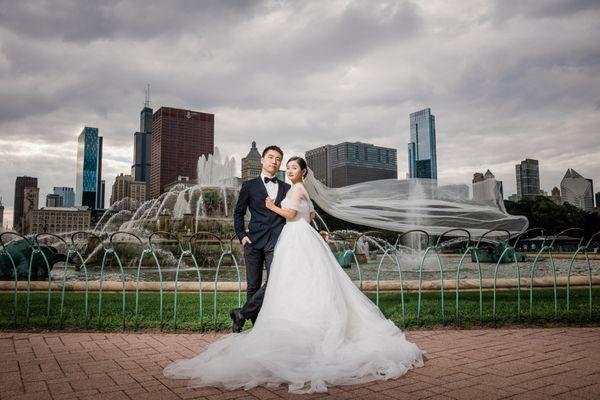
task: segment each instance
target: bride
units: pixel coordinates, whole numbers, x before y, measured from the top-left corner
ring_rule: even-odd
[[[267,196],[266,207],[287,220],[276,245],[263,304],[253,328],[243,332],[226,335],[212,344],[202,353],[192,359],[175,361],[165,368],[164,375],[169,378],[190,379],[191,387],[214,386],[229,389],[248,389],[261,385],[272,387],[287,383],[290,393],[326,392],[328,386],[356,384],[372,381],[398,378],[412,368],[423,366],[423,352],[413,343],[406,340],[405,336],[393,322],[385,318],[378,308],[358,289],[339,265],[326,242],[310,225],[310,199],[302,181],[308,170],[305,159],[293,157],[287,162],[287,175],[293,185],[278,208]]]

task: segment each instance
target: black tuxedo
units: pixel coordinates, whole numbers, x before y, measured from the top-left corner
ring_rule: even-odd
[[[249,237],[252,243],[244,245],[244,254],[246,266],[247,284],[247,300],[241,312],[245,319],[250,319],[254,322],[262,304],[266,283],[261,288],[263,266],[266,270],[268,279],[274,248],[285,222],[284,218],[266,208],[265,200],[268,195],[265,185],[260,177],[245,182],[241,187],[234,214],[234,225],[237,237],[241,241],[245,236]],[[278,207],[289,190],[290,185],[277,179],[278,191],[274,202]],[[248,232],[244,226],[244,216],[249,208],[251,217],[248,226]]]

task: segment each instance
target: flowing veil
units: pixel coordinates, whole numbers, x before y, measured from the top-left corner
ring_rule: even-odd
[[[327,187],[316,178],[310,168],[304,184],[311,198],[319,207],[332,216],[352,223],[399,232],[404,232],[414,229],[420,229],[437,236],[450,229],[461,228],[470,231],[472,235],[479,236],[492,229],[506,230],[513,234],[522,232],[528,228],[527,217],[511,215],[506,212],[498,183],[494,178],[475,183],[473,189],[476,199],[469,199],[469,189],[467,185],[440,185],[436,180],[420,179],[410,179],[404,180],[388,179],[365,182],[338,188]]]

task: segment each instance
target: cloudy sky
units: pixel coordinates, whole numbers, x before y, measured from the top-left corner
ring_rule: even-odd
[[[600,189],[600,4],[596,0],[442,1],[170,1],[156,6],[147,1],[18,1],[0,0],[0,194],[6,207],[5,222],[11,223],[15,176],[38,176],[42,200],[53,186],[75,186],[76,138],[84,125],[98,127],[104,138],[104,171],[108,193],[117,174],[131,171],[133,134],[138,128],[146,83],[150,83],[152,107],[170,106],[215,113],[215,143],[226,153],[241,159],[254,139],[260,147],[276,142],[291,156],[330,142],[361,141],[398,149],[399,177],[404,177],[407,170],[406,145],[409,139],[409,113],[429,106],[436,117],[438,141],[438,176],[442,181],[470,183],[473,172],[491,169],[504,183],[506,196],[516,191],[514,164],[527,157],[539,159],[542,189],[551,190],[570,167],[596,182],[596,192]]]

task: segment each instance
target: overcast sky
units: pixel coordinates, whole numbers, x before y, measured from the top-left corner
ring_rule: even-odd
[[[169,106],[215,113],[215,144],[238,160],[247,154],[252,139],[261,147],[275,142],[290,156],[318,146],[346,141],[361,141],[398,149],[399,178],[406,176],[410,113],[429,106],[436,117],[438,170],[440,181],[470,183],[473,172],[489,169],[503,182],[506,196],[516,191],[515,164],[525,158],[539,159],[542,190],[557,186],[568,167],[595,181],[595,191],[600,191],[600,1],[588,0],[419,2],[397,1],[169,1],[155,6],[147,1],[0,1],[0,194],[6,207],[5,222],[11,224],[15,176],[28,175],[39,177],[40,207],[53,186],[75,186],[76,140],[84,125],[97,127],[104,138],[103,176],[107,183],[107,200],[116,174],[131,172],[133,135],[138,128],[146,83],[151,83],[151,107]]]

